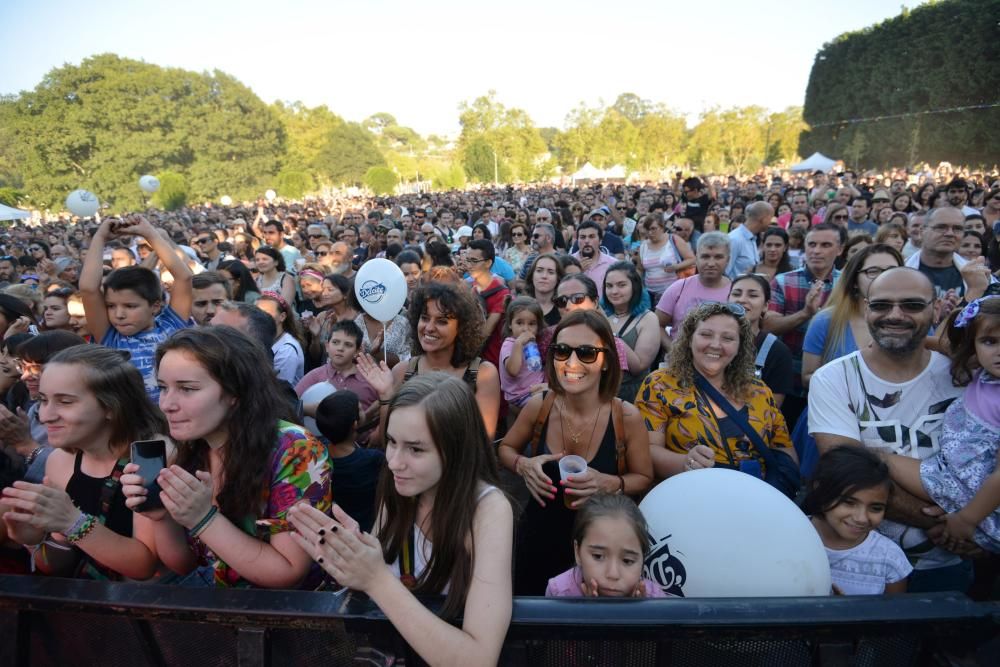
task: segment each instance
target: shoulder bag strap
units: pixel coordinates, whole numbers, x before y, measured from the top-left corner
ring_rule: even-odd
[[[616,397],[612,403],[612,418],[615,437],[618,476],[623,476],[626,471],[626,464],[625,459],[626,447],[624,423],[623,410],[623,401]]]
[[[773,455],[761,437],[740,412],[736,410],[726,398],[702,376],[696,372],[695,382],[699,388],[709,396],[744,433],[764,460],[765,465],[772,469]]]
[[[407,369],[404,375],[404,383],[410,379],[415,375],[417,371],[417,367],[419,356],[414,356],[409,359]]]
[[[615,335],[619,338],[621,338],[624,332],[628,330],[629,325],[635,320],[637,316],[636,314],[632,314],[626,321],[622,327],[618,331]]]
[[[774,343],[777,338],[774,334],[768,332],[765,338],[761,345],[755,360],[755,366],[759,369],[763,369],[767,358]]]
[[[556,399],[556,394],[552,391],[547,391],[544,395],[543,401],[540,407],[533,429],[532,438],[529,444],[531,448],[531,452],[533,456],[538,454],[539,450],[539,445],[542,431]]]

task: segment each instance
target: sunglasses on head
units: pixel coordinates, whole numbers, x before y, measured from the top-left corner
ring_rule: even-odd
[[[574,347],[564,343],[557,343],[549,346],[549,351],[555,361],[567,361],[574,352],[577,358],[580,363],[589,364],[595,362],[600,352],[608,352],[607,348],[589,345],[583,345]]]
[[[747,314],[745,308],[740,304],[728,302],[711,301],[707,301],[702,303],[703,306],[720,306],[725,308],[731,312],[735,317],[743,317]]]
[[[585,301],[589,296],[585,293],[577,293],[575,294],[562,296],[558,296],[553,299],[553,303],[560,309],[565,309],[568,303],[571,303],[575,305],[579,305]]]
[[[934,301],[926,301],[918,299],[910,299],[901,301],[881,300],[867,301],[868,308],[873,312],[879,312],[884,313],[892,311],[893,308],[898,305],[901,310],[906,313],[916,314],[924,311]]]

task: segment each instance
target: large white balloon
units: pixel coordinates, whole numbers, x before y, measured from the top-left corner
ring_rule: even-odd
[[[96,195],[86,190],[73,190],[67,197],[65,203],[67,208],[75,215],[82,217],[87,217],[92,216],[98,211],[100,203]]]
[[[276,197],[277,196],[276,192],[272,189],[268,189],[265,193],[265,197],[269,202],[273,201]]]
[[[319,402],[336,391],[336,387],[330,383],[323,381],[315,384],[309,387],[300,397],[303,404]],[[319,432],[317,424],[314,418],[306,416],[303,424],[309,431],[318,436],[323,435]]]
[[[160,188],[160,181],[154,176],[146,174],[139,178],[139,186],[145,193],[154,193]]]
[[[828,559],[821,541],[810,521],[791,500],[762,480],[737,470],[712,468],[683,472],[657,485],[642,501],[640,508],[648,523],[653,544],[645,564],[644,575],[660,584],[666,592],[685,597],[750,597],[827,596],[831,590],[831,577]]]
[[[403,273],[395,263],[384,258],[375,258],[364,263],[354,278],[355,292],[359,302],[366,312],[379,322],[388,322],[400,312],[407,295],[407,287]]]
[[[220,199],[221,204],[225,206],[229,206],[231,205],[233,201],[231,197],[227,195],[223,195]]]

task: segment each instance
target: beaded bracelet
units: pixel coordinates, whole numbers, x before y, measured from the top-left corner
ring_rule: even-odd
[[[96,517],[92,515],[81,513],[81,515],[65,535],[68,543],[76,543],[85,537],[93,530],[97,523]]]
[[[218,511],[218,507],[213,505],[203,518],[192,528],[188,532],[192,538],[196,538],[204,531],[214,518]]]

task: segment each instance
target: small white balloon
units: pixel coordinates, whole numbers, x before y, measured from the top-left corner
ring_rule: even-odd
[[[231,202],[233,201],[231,197],[227,195],[223,195],[220,199],[220,202],[225,206],[229,206],[233,203]]]
[[[757,597],[826,596],[831,594],[831,576],[828,558],[817,532],[805,514],[789,499],[767,483],[751,475],[731,469],[712,468],[683,472],[660,483],[643,500],[639,507],[648,522],[652,544],[643,575],[655,581],[667,592],[682,597]]]
[[[154,193],[160,188],[160,181],[154,176],[146,174],[139,178],[139,186],[145,193]]]
[[[265,197],[269,202],[274,200],[277,196],[276,192],[272,189],[268,189],[265,193]]]
[[[65,203],[67,208],[75,215],[82,217],[86,217],[93,216],[99,209],[100,203],[96,195],[86,190],[79,189],[71,192],[67,197]]]
[[[318,403],[328,396],[336,392],[336,387],[330,383],[323,381],[315,384],[309,387],[300,397],[303,404],[312,403]],[[322,436],[319,430],[315,418],[306,416],[303,425],[312,433],[318,436]]]
[[[366,312],[379,322],[388,322],[400,312],[407,296],[407,290],[405,278],[399,267],[393,262],[384,258],[375,258],[364,263],[355,277],[355,292],[359,302]]]

